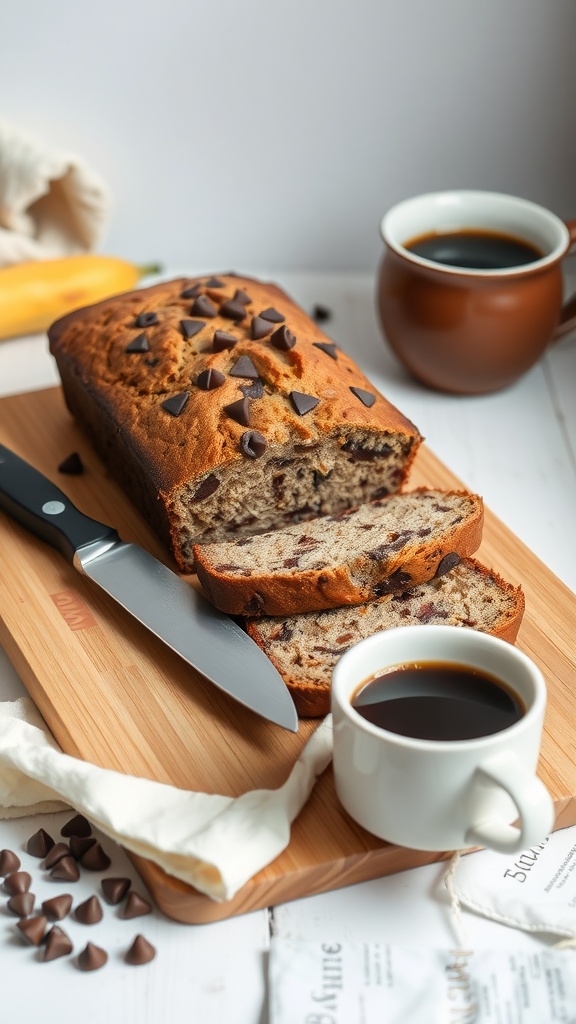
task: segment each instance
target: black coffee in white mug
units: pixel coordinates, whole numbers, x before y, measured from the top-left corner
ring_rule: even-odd
[[[364,682],[352,696],[352,706],[365,719],[378,727],[404,736],[437,741],[452,741],[472,739],[500,732],[517,722],[525,712],[525,707],[517,693],[494,675],[465,664],[440,661],[420,661],[392,667],[384,673]]]
[[[542,842],[554,824],[554,805],[537,772],[546,700],[546,685],[541,671],[531,659],[513,644],[475,629],[451,626],[412,625],[383,630],[350,647],[335,664],[332,677],[333,766],[337,797],[355,821],[383,840],[417,850],[446,851],[481,845],[510,854]]]

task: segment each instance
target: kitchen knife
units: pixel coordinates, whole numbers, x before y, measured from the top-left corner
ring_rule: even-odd
[[[232,619],[217,610],[192,587],[138,545],[123,542],[114,529],[84,515],[51,481],[5,446],[0,445],[0,508],[43,540],[57,548],[79,572],[90,578],[186,661],[227,694],[265,718],[294,732],[298,731],[298,719],[292,699],[280,675],[261,649]]]

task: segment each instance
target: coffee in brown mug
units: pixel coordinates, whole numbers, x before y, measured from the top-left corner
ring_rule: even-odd
[[[419,661],[393,666],[374,678],[366,680],[353,694],[351,704],[357,713],[377,727],[400,735],[431,741],[456,741],[473,739],[498,733],[519,721],[526,709],[519,695],[501,680],[492,674],[465,664],[439,661]]]
[[[455,394],[480,394],[496,391],[512,384],[536,363],[550,343],[576,328],[576,297],[563,304],[562,260],[576,244],[576,220],[564,223],[555,214],[527,200],[498,193],[461,190],[422,195],[397,204],[384,217],[380,226],[385,248],[378,276],[377,303],[383,334],[392,351],[416,379],[430,387]]]
[[[520,238],[499,232],[467,229],[453,232],[433,232],[405,242],[405,248],[414,254],[437,263],[468,269],[485,270],[496,270],[526,265],[540,259],[544,254],[539,248]]]

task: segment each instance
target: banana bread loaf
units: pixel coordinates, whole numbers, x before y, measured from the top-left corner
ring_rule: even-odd
[[[384,595],[403,591],[448,571],[464,556],[472,555],[481,544],[483,523],[483,505],[481,497],[464,492],[422,489],[389,496],[334,515],[320,517],[305,524],[292,525],[276,531],[234,541],[196,546],[194,551],[198,576],[211,602],[222,611],[238,615],[285,615],[363,603]]]
[[[249,619],[246,624],[249,634],[265,652],[283,677],[292,695],[299,715],[303,717],[316,717],[329,713],[332,669],[341,655],[353,644],[378,631],[396,626],[427,623],[474,628],[512,642],[516,639],[524,610],[524,597],[522,592],[473,559],[463,559],[459,565],[440,577],[399,595],[389,595],[367,604],[282,618]]]
[[[193,570],[192,546],[267,531],[357,505],[401,489],[421,440],[418,429],[374,389],[345,351],[328,339],[310,318],[276,286],[228,274],[167,282],[112,298],[62,317],[49,330],[50,349],[57,362],[66,402],[121,485],[171,549],[181,571]]]

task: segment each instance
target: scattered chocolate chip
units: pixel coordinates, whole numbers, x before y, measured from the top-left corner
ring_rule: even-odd
[[[206,325],[204,321],[189,319],[182,319],[180,322],[180,326],[181,332],[185,339],[189,340],[202,330]]]
[[[7,905],[9,912],[21,918],[29,916],[33,911],[35,903],[35,896],[31,892],[27,891],[26,892],[17,894],[13,896],[8,900]]]
[[[211,288],[220,288],[224,287],[224,282],[219,279],[219,278],[212,276],[205,282],[205,286]]]
[[[200,484],[196,491],[194,493],[192,500],[196,501],[203,500],[213,494],[220,485],[221,482],[219,478],[213,474],[209,474]]]
[[[332,315],[332,311],[327,307],[323,305],[319,304],[315,304],[313,308],[311,316],[314,321],[319,322],[324,322],[330,319]]]
[[[197,283],[192,286],[185,288],[180,294],[181,297],[186,299],[193,298],[197,297],[200,293],[202,289],[202,284]]]
[[[313,346],[318,348],[324,352],[332,358],[332,359],[337,360],[338,356],[338,351],[337,346],[333,343],[329,343],[313,342]]]
[[[77,814],[64,825],[59,833],[64,837],[69,837],[73,835],[78,836],[90,836],[92,833],[92,829],[88,820],[82,814]]]
[[[229,417],[238,423],[243,426],[250,426],[250,403],[247,397],[236,401],[225,406],[223,410]]]
[[[295,391],[291,391],[289,396],[294,409],[300,416],[304,415],[310,411],[318,405],[320,400],[313,396]]]
[[[93,836],[70,836],[70,851],[76,860],[81,860],[81,859],[88,848],[96,843],[96,838]]]
[[[29,918],[19,921],[16,925],[27,944],[37,946],[39,946],[44,937],[47,924],[47,919],[43,916],[39,916]]]
[[[58,471],[64,474],[71,475],[81,475],[84,471],[84,467],[80,456],[77,452],[73,452],[60,463],[58,467]]]
[[[252,360],[248,355],[241,355],[229,372],[230,376],[237,377],[242,377],[252,379],[256,379],[259,377],[259,373]]]
[[[18,870],[21,866],[21,862],[17,855],[12,851],[4,848],[0,853],[0,876],[4,877],[9,874]]]
[[[264,393],[264,385],[262,380],[260,378],[248,384],[240,384],[239,389],[246,398],[258,399],[262,397]]]
[[[218,352],[232,349],[238,340],[231,335],[221,330],[214,331],[212,346],[213,352]]]
[[[152,907],[149,902],[134,891],[129,891],[126,902],[119,915],[123,919],[130,919],[151,913]]]
[[[261,319],[267,320],[273,323],[279,324],[285,322],[285,317],[275,309],[273,307],[269,307],[263,311],[259,315]]]
[[[131,882],[130,878],[120,877],[106,878],[101,881],[101,886],[104,898],[107,903],[113,906],[118,905],[124,897],[130,888]]]
[[[129,353],[144,353],[149,351],[150,347],[147,335],[143,332],[135,338],[125,347],[125,351]]]
[[[205,295],[200,295],[195,300],[191,309],[191,315],[194,316],[213,318],[218,315],[218,307]]]
[[[71,882],[77,881],[80,875],[77,863],[72,856],[65,856],[57,862],[50,872],[50,877],[57,880],[61,880]]]
[[[131,965],[143,965],[153,960],[156,954],[156,950],[143,936],[139,934],[135,938],[125,955],[125,962]]]
[[[42,902],[42,908],[47,917],[52,920],[61,920],[67,916],[72,906],[73,899],[70,894],[62,894]]]
[[[252,318],[251,325],[251,336],[252,340],[260,340],[272,332],[273,328],[273,323],[270,322],[257,316]]]
[[[176,417],[180,415],[184,409],[190,396],[190,391],[185,391],[167,399],[161,403],[161,407],[172,416]]]
[[[350,391],[367,407],[369,408],[375,403],[376,397],[374,394],[360,388],[354,387],[350,387]]]
[[[40,859],[44,858],[48,852],[55,844],[53,838],[42,828],[41,828],[29,838],[26,847],[27,853]]]
[[[145,328],[159,323],[159,319],[156,313],[152,311],[148,312],[143,312],[138,315],[134,322],[134,326],[140,328]]]
[[[242,305],[246,305],[251,304],[252,301],[249,295],[244,291],[240,289],[236,289],[233,297],[233,301],[241,304]]]
[[[54,925],[48,933],[44,941],[44,961],[50,961],[69,954],[73,951],[73,945],[69,937],[65,931],[57,925]]]
[[[106,951],[100,947],[90,942],[88,942],[84,949],[79,954],[77,960],[77,965],[80,970],[87,972],[99,969],[107,963],[108,959],[108,955]]]
[[[111,862],[110,858],[99,843],[94,843],[84,854],[81,859],[82,867],[94,871],[106,870],[110,866]]]
[[[220,315],[227,318],[238,322],[242,320],[248,315],[244,305],[240,301],[234,300],[229,300],[220,306]]]
[[[460,562],[460,556],[455,552],[449,552],[440,560],[435,575],[435,579],[443,575],[455,568]]]
[[[74,911],[74,918],[80,923],[87,925],[95,924],[101,921],[103,916],[102,908],[99,900],[97,896],[93,895],[77,906]]]
[[[50,869],[64,857],[69,856],[71,851],[69,846],[64,843],[60,842],[53,845],[48,852],[44,861],[44,867],[47,871]]]
[[[218,370],[213,368],[209,368],[200,372],[196,380],[196,386],[202,390],[208,391],[213,390],[223,385],[226,379],[225,375]]]
[[[32,880],[31,876],[28,872],[20,870],[10,874],[5,878],[4,885],[5,890],[10,896],[29,891]]]
[[[255,459],[260,457],[265,451],[267,444],[266,440],[262,434],[257,431],[247,431],[241,436],[240,443],[240,449],[244,455]]]
[[[296,343],[296,335],[285,326],[287,325],[284,325],[279,328],[271,335],[270,340],[271,344],[279,350],[284,351],[290,350]]]

